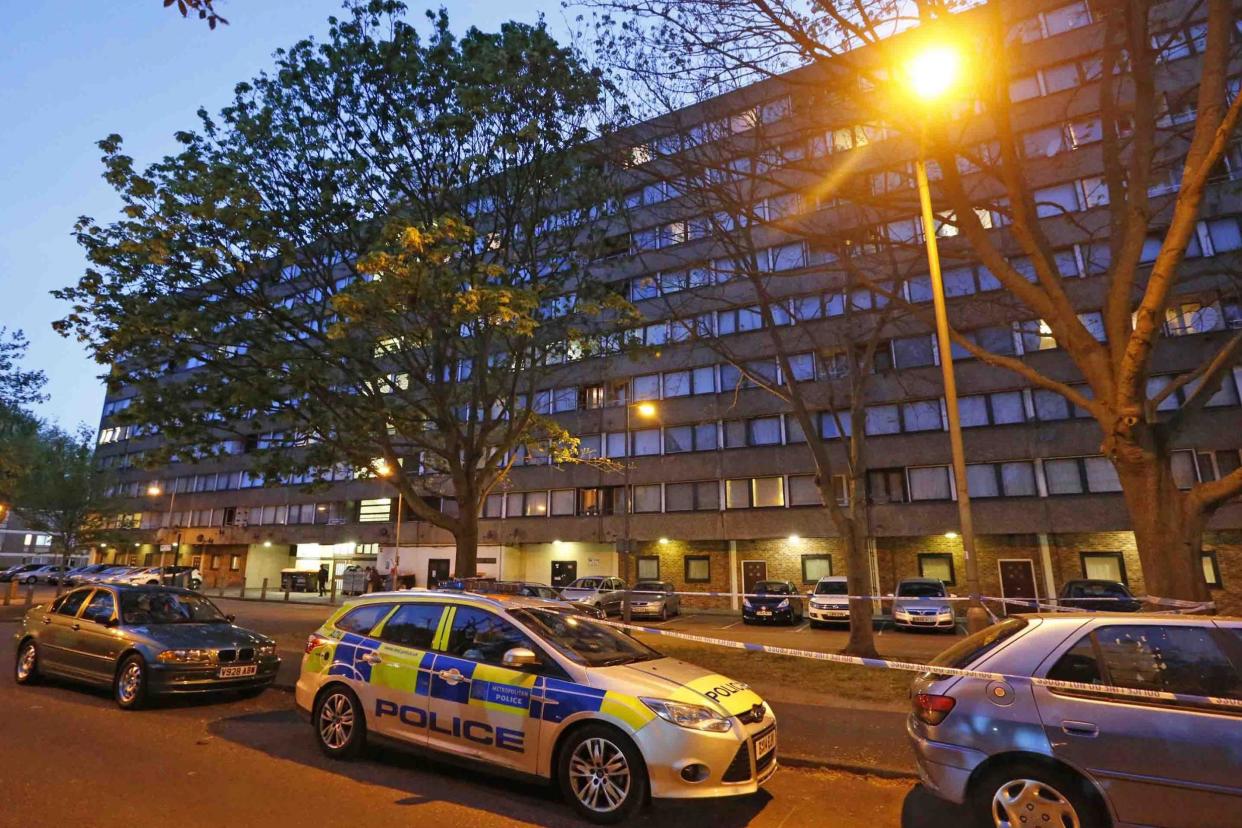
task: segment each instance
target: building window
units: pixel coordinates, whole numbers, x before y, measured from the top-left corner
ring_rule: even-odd
[[[707,583],[711,581],[710,566],[710,556],[703,555],[701,556],[688,556],[684,558],[684,579],[686,583]]]
[[[784,483],[782,477],[766,477],[764,478],[754,478],[734,479],[726,481],[726,508],[731,509],[780,507],[785,505],[784,496]]]
[[[651,484],[649,485],[638,485],[633,487],[633,512],[638,513],[657,513],[661,511],[661,484]]]
[[[874,504],[903,503],[908,501],[906,489],[906,474],[904,469],[898,468],[876,469],[868,471],[867,482],[869,496]]]
[[[970,498],[1037,496],[1038,492],[1035,479],[1034,464],[1028,461],[1013,461],[1015,462],[971,464],[966,467]]]
[[[1222,580],[1217,555],[1217,551],[1204,551],[1201,556],[1202,563],[1205,580],[1208,586],[1214,588],[1223,588],[1223,584]]]
[[[230,556],[229,570],[233,572],[236,572],[240,570],[241,562],[241,556],[235,554]]]
[[[661,442],[660,429],[656,428],[631,432],[633,456],[648,456],[660,454]]]
[[[820,578],[831,576],[833,572],[831,556],[822,554],[801,556],[802,576],[802,583],[807,584],[817,583]]]
[[[1124,556],[1121,552],[1080,552],[1080,557],[1082,576],[1087,579],[1102,580],[1127,584]]]
[[[1048,493],[1052,495],[1117,492],[1121,491],[1121,485],[1115,469],[1107,458],[1100,456],[1075,458],[1061,458],[1045,460],[1043,464]]]
[[[909,500],[914,501],[937,500],[948,500],[953,499],[948,466],[912,467],[908,470],[909,482]]]
[[[358,522],[387,522],[391,520],[393,502],[391,498],[365,499],[359,502]],[[271,507],[272,511],[272,520],[268,521],[266,513],[264,517],[264,524],[284,522],[275,519],[275,507]]]
[[[504,495],[494,494],[487,497],[484,504],[483,513],[483,518],[501,518],[503,515],[503,509]]]
[[[694,451],[708,451],[718,449],[717,427],[715,422],[707,422],[693,425],[666,427],[664,431],[664,450],[666,454],[680,453]]]
[[[576,498],[576,489],[563,489],[551,491],[551,514],[555,516],[567,516],[575,514]]]
[[[667,484],[665,488],[665,512],[702,511],[719,511],[719,485],[717,480],[710,481],[674,483]]]
[[[660,560],[658,556],[639,556],[637,560],[637,581],[659,580],[660,576]]]
[[[956,584],[954,563],[952,554],[946,553],[918,553],[918,564],[920,577],[940,579],[947,586],[952,586]]]
[[[507,506],[506,513],[508,517],[537,516],[541,517],[547,515],[547,504],[548,494],[545,490],[535,492],[515,492],[507,495]]]
[[[1026,411],[1021,390],[959,397],[958,404],[961,424],[962,428],[982,426],[1021,423],[1026,420]]]
[[[212,554],[210,557],[210,568],[213,570],[218,570],[220,567],[220,554]]]

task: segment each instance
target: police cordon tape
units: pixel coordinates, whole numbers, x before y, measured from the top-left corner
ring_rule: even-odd
[[[1050,689],[1125,696],[1135,698],[1201,705],[1206,704],[1242,710],[1242,699],[1194,695],[1042,678],[878,658],[861,657],[715,638],[671,630],[597,619],[592,619],[597,623],[604,624],[615,628],[751,652],[759,652],[855,666],[976,679],[992,682],[1002,681],[1012,684],[1042,686]]]

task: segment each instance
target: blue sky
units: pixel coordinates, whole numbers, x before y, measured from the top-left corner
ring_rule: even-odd
[[[85,262],[69,233],[79,214],[105,220],[115,216],[118,200],[102,180],[96,141],[113,132],[123,135],[127,152],[143,165],[175,149],[172,133],[198,125],[194,113],[200,105],[214,111],[229,101],[233,86],[270,65],[272,51],[308,35],[322,36],[328,16],[341,12],[341,0],[216,0],[217,9],[231,24],[211,31],[198,20],[185,20],[158,0],[45,0],[1,3],[3,22],[0,31],[0,112],[6,113],[0,139],[0,326],[24,329],[32,343],[26,365],[46,371],[51,399],[38,413],[67,427],[97,423],[103,397],[98,367],[80,344],[53,333],[50,322],[63,316],[66,308],[47,291],[77,281]],[[505,18],[532,22],[543,10],[554,32],[565,29],[558,0],[443,0],[456,30],[473,25],[492,30]],[[409,1],[412,17],[428,6]]]

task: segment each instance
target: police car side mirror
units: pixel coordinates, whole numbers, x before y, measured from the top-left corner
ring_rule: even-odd
[[[502,658],[502,665],[507,668],[514,669],[520,669],[533,666],[537,666],[541,663],[538,657],[530,648],[518,647],[509,650],[505,652]]]

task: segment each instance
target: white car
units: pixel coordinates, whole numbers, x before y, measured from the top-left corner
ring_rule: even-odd
[[[771,709],[745,684],[662,655],[620,630],[551,601],[520,596],[408,591],[372,594],[344,606],[309,638],[296,687],[296,706],[310,718],[321,750],[334,759],[355,756],[372,737],[471,759],[513,772],[555,781],[579,815],[599,823],[618,822],[638,809],[648,797],[689,799],[753,794],[776,770],[776,723]]]
[[[848,585],[846,576],[825,576],[817,582],[811,594],[807,616],[812,627],[819,628],[828,623],[849,623]]]

